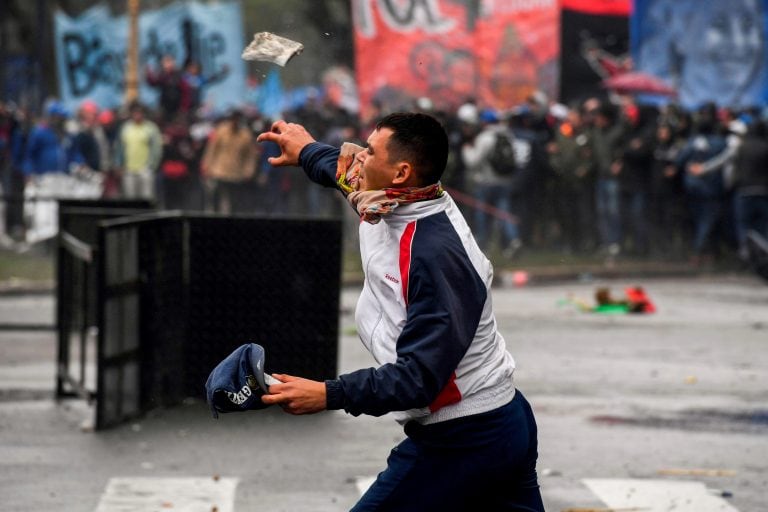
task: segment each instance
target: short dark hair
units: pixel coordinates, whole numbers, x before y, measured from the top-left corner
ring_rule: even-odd
[[[430,185],[439,181],[446,166],[448,155],[448,138],[445,130],[437,119],[427,114],[421,113],[393,113],[380,120],[376,125],[376,129],[389,128],[393,132],[387,147],[390,154],[390,160],[399,160],[406,161],[412,165],[418,177],[421,186]]]
[[[143,104],[137,100],[133,100],[129,105],[128,108],[129,113],[132,114],[135,112],[140,112],[144,114],[146,114],[146,109],[145,109]]]

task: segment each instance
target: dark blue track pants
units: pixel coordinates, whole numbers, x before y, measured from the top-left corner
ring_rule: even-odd
[[[519,391],[509,404],[489,412],[425,426],[412,422],[406,425],[407,438],[393,449],[387,461],[387,467],[351,512],[386,511],[437,511],[441,512],[486,510],[497,512],[513,511],[528,512],[540,512],[544,510],[539,489],[535,467],[537,458],[537,429],[531,406]]]

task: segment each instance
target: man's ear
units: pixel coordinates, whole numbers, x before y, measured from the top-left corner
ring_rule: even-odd
[[[407,162],[399,162],[397,165],[395,174],[392,180],[393,185],[408,186],[415,186],[414,184],[417,179],[415,172],[411,164]]]

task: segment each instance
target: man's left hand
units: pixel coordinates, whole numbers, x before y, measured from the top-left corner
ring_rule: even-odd
[[[325,383],[283,374],[273,374],[274,378],[282,383],[269,386],[269,394],[262,396],[262,401],[266,404],[278,404],[288,413],[296,415],[317,413],[326,409],[327,404]]]

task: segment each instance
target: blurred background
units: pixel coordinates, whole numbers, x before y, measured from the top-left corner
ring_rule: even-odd
[[[441,119],[449,133],[452,153],[442,182],[460,204],[486,252],[501,267],[570,266],[577,274],[629,265],[640,272],[746,269],[749,231],[764,237],[768,226],[768,184],[765,172],[766,6],[763,0],[697,2],[693,0],[437,0],[433,1],[339,0],[312,1],[6,0],[0,7],[0,171],[2,175],[0,280],[50,277],[50,242],[57,232],[57,199],[148,199],[158,208],[238,214],[354,218],[334,194],[309,186],[299,169],[275,170],[265,161],[277,148],[256,144],[254,137],[278,117],[303,123],[318,140],[337,145],[344,141],[364,142],[381,116],[397,110],[426,111]],[[269,31],[303,43],[305,49],[284,67],[267,62],[244,61],[240,54],[255,32]],[[345,269],[359,270],[355,249],[346,251]],[[353,228],[346,237],[348,249],[355,236]]]
[[[518,363],[514,380],[533,402],[540,428],[540,475],[547,510],[686,510],[694,512],[764,510],[767,466],[754,441],[768,432],[766,310],[768,269],[767,0],[0,0],[0,412],[1,494],[9,510],[126,510],[126,499],[155,503],[141,510],[233,510],[238,477],[237,510],[347,511],[381,467],[401,429],[387,418],[351,418],[339,411],[296,420],[274,410],[210,420],[201,385],[215,363],[249,340],[266,347],[266,369],[323,379],[372,364],[358,339],[353,313],[363,279],[356,234],[360,220],[339,194],[310,184],[300,168],[272,168],[266,160],[280,149],[255,138],[279,118],[304,124],[317,140],[334,145],[365,142],[382,116],[397,111],[422,111],[440,118],[449,136],[450,153],[442,184],[462,210],[495,270],[494,308],[499,327]],[[241,58],[254,35],[266,30],[304,46],[285,66]],[[216,494],[226,486],[231,506]],[[206,508],[184,504],[206,498]]]

